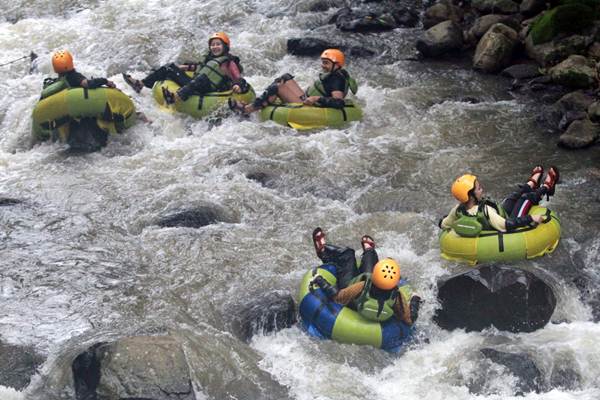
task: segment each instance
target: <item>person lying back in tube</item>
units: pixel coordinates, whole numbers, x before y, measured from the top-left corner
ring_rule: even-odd
[[[481,230],[496,230],[502,232],[511,232],[520,227],[533,226],[545,222],[547,216],[541,215],[528,215],[529,211],[533,205],[538,205],[545,194],[548,199],[555,193],[555,187],[559,179],[559,171],[557,167],[550,167],[542,184],[542,178],[544,171],[543,167],[539,165],[533,168],[530,177],[525,185],[520,185],[519,189],[508,196],[500,205],[485,198],[483,187],[475,175],[465,174],[456,179],[451,188],[452,195],[460,202],[438,223],[441,229],[454,229],[460,236],[477,236]]]
[[[163,94],[168,104],[177,101],[184,101],[194,95],[202,96],[210,92],[220,92],[231,90],[235,93],[241,93],[247,91],[248,85],[241,75],[243,70],[239,57],[230,54],[230,48],[231,42],[227,34],[223,32],[218,32],[211,35],[208,40],[209,51],[200,62],[177,65],[173,63],[162,66],[139,81],[128,74],[123,74],[124,80],[139,94],[144,87],[151,88],[158,81],[170,80],[182,87],[173,93],[163,88]],[[193,77],[188,76],[187,72],[193,72]]]
[[[58,50],[52,54],[52,62],[53,70],[58,74],[58,78],[47,78],[44,80],[42,98],[47,97],[61,90],[68,88],[75,88],[80,87],[88,89],[94,89],[105,86],[112,88],[117,87],[113,82],[105,78],[93,78],[89,79],[74,68],[74,63],[72,54],[66,50]],[[46,89],[52,84],[51,93]]]
[[[346,105],[344,99],[347,95],[349,90],[356,94],[358,88],[356,82],[344,68],[345,58],[344,53],[337,49],[327,49],[321,55],[321,66],[323,71],[318,79],[304,92],[291,75],[287,73],[276,79],[253,103],[247,104],[230,98],[229,104],[232,109],[247,114],[261,109],[278,99],[285,103],[301,103],[305,105],[327,107],[341,109]]]
[[[310,284],[320,286],[330,299],[337,303],[350,306],[366,319],[379,322],[384,322],[394,316],[408,325],[413,325],[418,317],[421,299],[418,295],[414,294],[406,281],[401,279],[400,267],[396,261],[390,258],[379,260],[374,241],[370,236],[364,235],[361,240],[363,251],[359,268],[356,264],[355,251],[350,248],[344,248],[326,243],[325,235],[321,228],[316,228],[313,233],[313,241],[317,255],[323,263],[334,264],[336,268],[337,288],[332,285],[319,275],[315,276]]]

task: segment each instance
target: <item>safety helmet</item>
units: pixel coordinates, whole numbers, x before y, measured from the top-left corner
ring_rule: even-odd
[[[327,49],[321,54],[320,58],[325,59],[327,59],[331,61],[335,64],[337,64],[341,67],[343,67],[345,62],[345,57],[342,51],[341,51],[337,49]]]
[[[373,269],[372,275],[372,279],[373,285],[380,289],[385,290],[393,289],[398,283],[400,279],[400,268],[397,262],[390,258],[386,258],[377,262]]]
[[[453,195],[458,201],[462,203],[466,203],[469,199],[469,192],[474,189],[477,178],[476,176],[469,174],[464,174],[455,180],[451,187],[451,191]]]
[[[230,45],[230,40],[226,33],[224,32],[216,32],[211,35],[208,40],[208,44],[210,45],[210,42],[214,39],[220,39],[228,48]]]
[[[52,62],[53,68],[56,73],[63,73],[71,71],[74,69],[73,58],[70,52],[66,50],[58,50],[53,54],[52,58]]]

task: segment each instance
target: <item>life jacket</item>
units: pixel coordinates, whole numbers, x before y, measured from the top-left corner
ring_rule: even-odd
[[[375,297],[373,293],[377,291],[377,288],[373,288],[371,276],[371,273],[363,273],[355,278],[351,283],[356,283],[361,281],[365,282],[364,287],[361,293],[353,302],[353,304],[357,312],[365,318],[369,320],[381,322],[385,321],[392,317],[394,314],[393,306],[399,294],[399,290],[381,291],[381,294]],[[370,289],[376,289],[372,292]]]
[[[463,203],[457,208],[456,212],[457,220],[452,224],[452,228],[458,235],[468,237],[475,237],[479,235],[482,230],[497,230],[491,225],[486,205],[495,209],[501,217],[506,218],[506,213],[504,209],[494,202],[486,199],[484,199],[479,202],[476,215],[470,215]]]
[[[194,77],[204,74],[213,86],[215,90],[225,90],[229,89],[230,78],[222,73],[220,66],[229,61],[234,61],[239,67],[239,59],[236,57],[228,54],[206,60],[208,57],[205,58],[205,62],[199,65],[194,74]]]
[[[65,76],[60,76],[56,78],[45,78],[43,84],[43,88],[40,99],[43,99],[51,96],[65,89],[71,88]]]
[[[323,73],[319,74],[319,79],[314,82],[312,86],[307,89],[306,94],[309,96],[322,96],[329,97],[332,95],[327,93],[323,82],[331,75],[336,74],[340,74],[344,77],[345,83],[343,92],[344,94],[344,98],[347,94],[349,88],[353,94],[356,94],[358,87],[356,81],[349,75],[347,71],[343,69],[339,69],[328,73]]]

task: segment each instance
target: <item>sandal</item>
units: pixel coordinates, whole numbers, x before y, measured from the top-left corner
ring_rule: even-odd
[[[361,239],[361,244],[363,251],[363,252],[369,250],[373,249],[375,247],[375,243],[373,238],[368,235],[364,235]]]
[[[317,255],[319,255],[324,250],[326,242],[326,238],[325,234],[321,228],[317,226],[312,233],[312,237],[314,245]]]
[[[534,190],[540,187],[544,170],[543,166],[539,165],[538,165],[533,168],[533,169],[529,178],[527,182],[531,182],[533,184],[532,189]],[[535,178],[536,176],[537,174],[537,178]]]
[[[546,187],[546,191],[547,199],[555,193],[555,185],[559,183],[560,174],[558,168],[554,166],[551,166],[548,171],[543,183],[543,187]]]
[[[140,93],[144,86],[144,85],[141,81],[134,78],[130,75],[128,74],[122,73],[122,76],[125,81],[136,93]]]

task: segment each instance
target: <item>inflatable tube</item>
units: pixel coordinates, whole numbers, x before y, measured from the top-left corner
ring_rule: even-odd
[[[540,224],[536,227],[523,227],[509,233],[504,233],[497,231],[483,231],[478,237],[462,237],[452,230],[443,230],[439,236],[441,255],[444,259],[455,261],[466,261],[471,264],[495,261],[514,261],[538,257],[554,251],[558,244],[561,231],[560,222],[555,213],[541,206],[534,206],[529,210],[529,215],[543,215],[548,212],[550,216],[548,222]]]
[[[165,88],[174,93],[181,87],[176,83],[170,80],[157,81],[152,88],[153,97],[160,106],[166,109],[173,109],[199,119],[204,118],[221,106],[227,104],[229,98],[231,97],[237,100],[246,103],[252,103],[256,97],[253,89],[249,84],[247,92],[236,94],[230,90],[222,92],[211,92],[201,96],[194,95],[183,101],[178,101],[172,105],[167,105],[164,98],[162,89]]]
[[[389,351],[397,351],[412,338],[415,329],[393,317],[383,323],[367,320],[351,308],[335,303],[327,298],[324,291],[317,287],[310,288],[310,282],[315,274],[320,274],[332,285],[336,285],[335,270],[335,265],[322,265],[322,266],[309,271],[304,276],[300,285],[298,299],[299,311],[304,329],[312,336],[327,339],[332,339],[342,343],[351,343],[359,345],[369,345]]]
[[[261,121],[272,120],[280,124],[288,126],[298,130],[318,129],[329,127],[341,127],[352,121],[358,121],[362,119],[363,114],[361,108],[350,100],[346,100],[346,106],[342,109],[338,109],[325,107],[309,106],[299,103],[278,104],[266,106],[261,110],[260,115]]]
[[[120,133],[125,129],[133,125],[136,119],[135,107],[130,98],[118,89],[101,87],[96,89],[76,88],[64,89],[38,101],[32,113],[34,135],[38,140],[59,139],[64,142],[68,142],[70,121],[78,121],[87,118],[94,119],[101,130],[107,133],[113,134]]]

